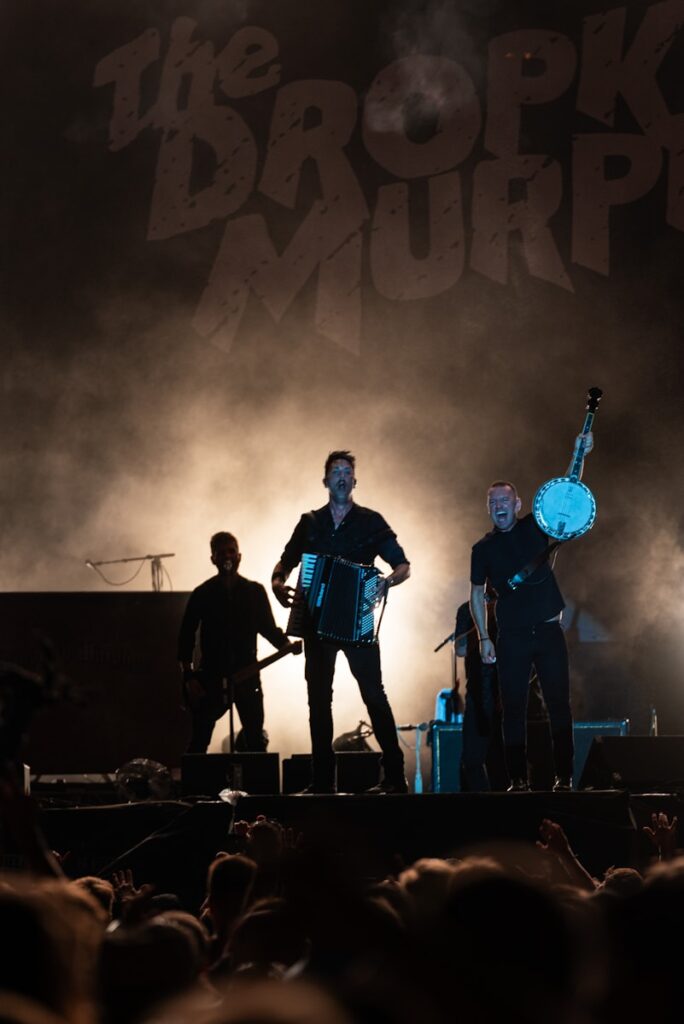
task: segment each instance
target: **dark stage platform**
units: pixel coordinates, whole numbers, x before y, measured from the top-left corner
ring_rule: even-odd
[[[643,866],[649,858],[649,845],[641,830],[654,810],[664,810],[684,821],[681,795],[667,793],[632,795],[625,791],[553,793],[549,792],[383,796],[346,795],[326,796],[239,796],[236,802],[177,800],[41,809],[40,822],[51,848],[70,854],[64,867],[72,877],[88,873],[109,876],[114,869],[132,868],[137,882],[153,882],[160,891],[176,891],[190,907],[202,899],[207,864],[218,850],[239,851],[242,841],[232,832],[235,821],[253,821],[260,813],[302,834],[305,841],[320,845],[361,866],[368,878],[379,878],[418,858],[456,856],[475,851],[485,853],[510,840],[534,846],[541,819],[549,817],[563,826],[577,855],[592,873],[599,876],[611,865]]]

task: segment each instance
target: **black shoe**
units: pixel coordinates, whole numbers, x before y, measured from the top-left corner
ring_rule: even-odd
[[[529,791],[529,784],[527,780],[522,778],[513,778],[506,792],[525,792]]]
[[[323,786],[317,786],[311,783],[304,789],[292,795],[303,795],[336,794],[336,789],[333,785]]]
[[[369,795],[390,794],[407,794],[409,791],[408,780],[403,776],[401,779],[391,780],[384,779],[376,785],[366,790],[365,794]]]
[[[556,776],[553,786],[553,792],[568,792],[572,791],[572,782],[570,778],[566,777]]]

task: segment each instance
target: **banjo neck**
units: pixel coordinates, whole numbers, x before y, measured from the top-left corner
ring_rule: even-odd
[[[585,439],[587,434],[591,431],[595,417],[596,410],[602,394],[601,390],[597,388],[591,388],[588,394],[587,411],[581,433],[581,440],[575,452],[573,460],[568,473],[569,478],[575,483],[579,479],[585,454],[586,443]]]

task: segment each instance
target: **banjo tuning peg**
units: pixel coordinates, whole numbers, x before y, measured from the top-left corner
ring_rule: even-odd
[[[602,397],[603,393],[601,389],[596,387],[589,388],[587,399],[587,409],[591,411],[595,411]]]

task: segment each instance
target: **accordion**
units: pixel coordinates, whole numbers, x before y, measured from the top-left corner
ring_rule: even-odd
[[[378,644],[377,632],[379,613],[377,597],[379,570],[372,566],[358,564],[338,557],[303,553],[301,560],[300,572],[286,632],[288,636],[305,637],[314,633],[322,639],[346,643],[360,647]]]

